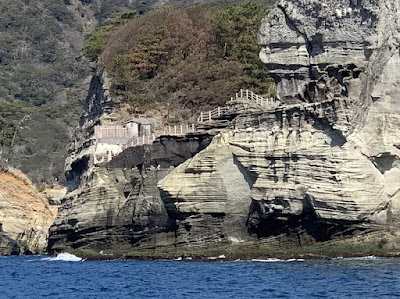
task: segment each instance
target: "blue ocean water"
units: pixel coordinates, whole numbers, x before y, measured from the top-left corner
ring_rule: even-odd
[[[83,261],[77,262],[59,261],[40,256],[30,256],[26,257],[0,257],[0,298],[152,298],[304,298],[391,298],[400,297],[400,259],[388,258],[338,259],[327,261],[243,261],[227,262],[163,261]]]

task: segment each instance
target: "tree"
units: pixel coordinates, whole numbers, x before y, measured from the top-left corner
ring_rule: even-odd
[[[136,10],[130,10],[122,12],[107,20],[103,26],[98,27],[95,31],[85,42],[84,47],[82,50],[82,56],[84,56],[91,61],[95,61],[99,56],[102,52],[106,45],[109,37],[115,29],[127,23],[129,20],[134,18],[138,15]]]
[[[0,103],[0,146],[11,146],[15,143],[16,133],[18,130],[18,119],[23,119],[23,117],[21,118],[22,110],[22,105],[18,103]]]
[[[252,1],[248,1],[234,5],[216,15],[213,21],[217,43],[221,49],[220,54],[224,59],[239,61],[244,65],[245,74],[241,77],[246,88],[250,89],[258,93],[270,96],[275,95],[275,85],[269,75],[267,69],[260,59],[258,55],[260,48],[257,43],[257,34],[261,20],[267,13],[268,8],[264,3]]]
[[[169,121],[187,121],[201,110],[211,109],[222,105],[241,88],[247,88],[266,95],[272,95],[274,86],[263,63],[259,60],[258,55],[260,49],[255,40],[260,20],[266,13],[266,7],[258,3],[247,2],[237,5],[207,5],[178,10],[165,9],[142,15],[132,20],[109,36],[106,46],[99,58],[100,65],[104,66],[112,78],[111,95],[116,103],[129,103],[135,113],[143,113],[152,109],[158,109],[161,115],[168,117]]]
[[[134,48],[129,56],[129,63],[133,71],[137,71],[140,79],[150,79],[154,77],[157,69],[166,57],[168,55],[167,48],[167,43],[165,38],[168,33],[168,29],[164,26],[159,26],[147,34],[144,38],[140,39],[139,44]]]

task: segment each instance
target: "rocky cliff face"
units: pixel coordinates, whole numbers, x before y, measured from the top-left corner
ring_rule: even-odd
[[[259,43],[263,46],[260,56],[278,82],[278,97],[283,105],[274,110],[239,115],[233,123],[233,127],[218,135],[207,149],[179,167],[158,184],[166,195],[168,206],[186,219],[206,214],[227,213],[238,202],[234,210],[243,216],[231,234],[220,231],[222,236],[235,240],[234,234],[246,228],[248,232],[266,240],[279,236],[277,243],[282,245],[283,240],[297,246],[363,232],[387,229],[397,225],[399,178],[399,106],[400,74],[397,70],[399,65],[399,1],[279,1],[260,26]],[[389,246],[397,246],[396,238],[389,238]]]
[[[165,241],[169,244],[174,243],[166,237],[160,236],[174,231],[175,223],[169,219],[157,188],[157,182],[163,178],[184,160],[193,156],[208,144],[210,138],[207,134],[188,137],[167,137],[159,139],[151,146],[142,146],[127,149],[107,164],[87,170],[84,178],[77,189],[67,195],[64,199],[64,203],[59,212],[59,216],[52,228],[49,244],[52,250],[62,250],[66,248],[89,248],[102,250],[112,248],[128,248],[135,244],[146,242],[154,246]]]
[[[386,224],[393,223],[391,214],[396,213],[399,172],[398,164],[399,154],[399,131],[396,129],[400,120],[398,116],[400,100],[399,93],[400,73],[395,70],[399,67],[400,7],[399,1],[304,1],[300,3],[293,1],[280,1],[272,12],[264,21],[260,30],[259,41],[263,48],[260,54],[261,59],[271,68],[278,82],[278,96],[285,102],[311,102],[332,101],[337,108],[342,107],[343,111],[332,108],[337,116],[317,131],[314,124],[313,135],[322,129],[326,132],[332,130],[341,136],[341,141],[337,143],[326,141],[322,143],[331,144],[323,153],[324,159],[313,159],[321,162],[325,175],[332,176],[321,185],[314,181],[311,189],[319,189],[319,196],[307,196],[306,207],[315,206],[315,200],[323,199],[323,213],[318,212],[317,217],[335,219],[344,218],[367,222]],[[332,201],[341,204],[336,207],[326,202]],[[335,163],[326,156],[340,158]],[[348,209],[353,209],[357,212],[351,217]],[[329,196],[330,189],[336,193]],[[324,144],[313,148],[311,152]],[[348,122],[340,122],[342,118]]]
[[[93,77],[89,93],[86,101],[85,110],[81,118],[80,125],[73,138],[69,151],[70,155],[66,161],[66,170],[69,192],[63,200],[63,204],[59,211],[59,216],[52,228],[48,246],[52,251],[63,250],[67,248],[87,248],[103,250],[109,248],[128,248],[135,244],[146,243],[154,247],[157,244],[172,244],[175,226],[175,222],[169,218],[157,188],[157,182],[163,178],[177,166],[203,149],[210,143],[212,136],[216,134],[210,131],[183,137],[175,136],[165,136],[156,140],[152,145],[129,148],[117,156],[111,161],[98,167],[93,166],[94,138],[94,126],[103,123],[116,123],[124,117],[113,109],[114,104],[108,97],[108,82],[106,76],[101,71]]]
[[[399,113],[400,105],[399,4],[398,0],[364,1],[341,0],[337,1],[279,1],[261,25],[259,41],[262,46],[260,56],[271,71],[278,84],[279,107],[269,109],[237,105],[218,129],[180,138],[166,137],[159,140],[151,147],[128,149],[107,165],[94,169],[80,144],[87,144],[89,138],[79,138],[68,168],[74,191],[66,197],[58,219],[51,233],[50,248],[55,249],[85,247],[102,248],[112,244],[136,245],[171,248],[182,247],[206,247],[212,244],[247,242],[283,247],[302,246],[321,241],[349,242],[371,242],[380,246],[397,247],[400,176],[399,160],[400,154]],[[89,117],[81,122],[83,132],[89,132],[88,126],[97,117]],[[95,97],[90,107],[95,107],[101,98]],[[86,158],[85,167],[77,167]]]
[[[0,255],[33,254],[37,254],[43,252],[47,244],[48,230],[54,219],[52,214],[46,205],[43,198],[37,192],[32,184],[27,177],[15,169],[0,169]]]

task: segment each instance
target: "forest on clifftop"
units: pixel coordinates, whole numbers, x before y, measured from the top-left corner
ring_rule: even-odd
[[[101,27],[87,40],[83,52],[86,57],[93,60],[99,59],[99,65],[105,68],[112,80],[111,93],[114,100],[119,103],[129,103],[132,113],[144,113],[155,110],[163,111],[169,122],[188,120],[201,109],[205,109],[224,104],[239,89],[246,88],[268,97],[275,93],[275,85],[268,75],[268,71],[258,57],[260,48],[257,44],[257,34],[261,20],[267,13],[268,6],[260,2],[244,2],[237,4],[208,4],[185,9],[161,8],[143,15],[130,11],[120,15]]]

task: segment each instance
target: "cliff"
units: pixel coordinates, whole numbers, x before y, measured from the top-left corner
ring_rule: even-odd
[[[93,248],[101,250],[109,248],[128,248],[144,239],[148,242],[156,244],[160,242],[170,242],[168,237],[153,236],[157,233],[174,235],[175,223],[169,219],[157,188],[157,182],[171,172],[175,167],[196,154],[208,145],[212,137],[213,132],[196,134],[182,137],[176,136],[165,136],[158,139],[151,145],[128,148],[108,163],[104,163],[97,167],[93,165],[93,156],[95,143],[94,136],[94,126],[103,123],[114,123],[122,117],[112,109],[113,104],[108,95],[108,81],[104,73],[99,72],[93,79],[85,107],[85,111],[81,118],[81,126],[76,132],[69,150],[70,154],[66,162],[66,166],[69,192],[63,200],[63,204],[59,211],[59,216],[51,229],[49,244],[50,250],[63,250],[67,248]]]
[[[317,179],[305,187],[306,203],[303,207],[312,208],[318,219],[349,220],[371,224],[396,225],[393,216],[397,214],[399,167],[398,169],[399,150],[399,133],[396,128],[399,123],[399,83],[400,75],[397,69],[399,65],[399,3],[395,1],[354,1],[324,2],[306,1],[299,3],[292,1],[279,1],[272,12],[263,22],[259,36],[259,43],[264,47],[259,56],[272,71],[278,83],[278,97],[284,102],[294,103],[303,102],[331,102],[334,106],[327,108],[317,107],[332,117],[321,126],[315,121],[310,121],[312,135],[317,136],[323,132],[325,141],[321,140],[308,151],[313,155],[312,168],[307,172]],[[298,169],[302,159],[291,165]],[[266,207],[277,201],[276,196]],[[316,155],[321,149],[321,159]],[[318,177],[318,173],[324,174],[322,179]]]
[[[53,216],[45,202],[43,197],[37,192],[28,178],[19,171],[11,168],[1,169],[0,172],[0,255],[31,254],[35,254],[42,253],[47,244],[48,230],[54,220]]]
[[[128,149],[109,163],[98,168],[91,167],[89,156],[73,192],[66,197],[60,215],[51,231],[50,249],[74,248],[115,249],[119,243],[126,253],[135,246],[170,252],[186,248],[205,248],[230,244],[254,244],[270,249],[299,247],[320,244],[351,246],[358,245],[373,248],[398,248],[399,178],[399,100],[400,67],[399,44],[400,30],[398,1],[336,1],[279,1],[260,25],[259,42],[262,47],[260,58],[266,64],[278,85],[277,95],[281,106],[266,108],[235,103],[225,118],[199,129],[197,133],[180,138],[164,136],[149,146]],[[78,165],[82,160],[76,159],[68,165]],[[83,119],[82,128],[91,121]]]

